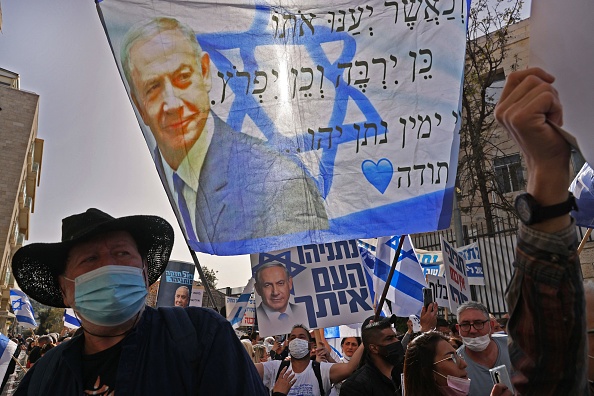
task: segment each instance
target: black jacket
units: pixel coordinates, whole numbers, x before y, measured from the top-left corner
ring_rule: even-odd
[[[401,396],[400,386],[399,388],[400,379],[393,380],[388,378],[384,375],[374,366],[372,362],[368,360],[365,364],[351,375],[342,385],[340,392],[340,396]]]

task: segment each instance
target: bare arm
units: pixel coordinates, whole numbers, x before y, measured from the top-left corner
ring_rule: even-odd
[[[330,381],[333,383],[341,382],[352,374],[357,368],[361,359],[364,349],[363,343],[361,344],[353,355],[351,359],[348,363],[339,363],[333,364],[330,370]]]

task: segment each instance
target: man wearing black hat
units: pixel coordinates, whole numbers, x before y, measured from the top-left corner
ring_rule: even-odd
[[[148,286],[156,281],[166,267],[173,244],[173,229],[164,219],[154,216],[135,216],[115,218],[96,209],[90,209],[83,213],[64,218],[62,228],[62,243],[30,244],[18,250],[12,260],[13,273],[21,289],[32,298],[44,304],[56,307],[72,307],[81,322],[82,334],[48,352],[23,379],[15,395],[114,395],[198,394],[262,395],[266,393],[259,376],[228,322],[214,311],[200,308],[166,307],[157,310],[144,306]],[[221,374],[225,376],[226,381],[215,381]]]
[[[374,315],[365,320],[362,325],[362,341],[365,349],[364,358],[365,364],[352,374],[341,386],[340,396],[388,396],[401,395],[400,376],[403,370],[404,349],[397,337],[393,326],[397,316],[393,315],[374,322]],[[435,328],[437,320],[437,303],[431,303],[427,308],[423,307],[421,314],[421,331],[428,331]]]

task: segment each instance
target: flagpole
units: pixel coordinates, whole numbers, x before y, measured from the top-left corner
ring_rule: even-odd
[[[589,228],[586,232],[582,240],[579,245],[578,249],[577,250],[577,254],[579,255],[583,249],[592,231],[592,228]]]
[[[26,374],[28,370],[20,364],[20,362],[13,356],[10,357],[19,365],[19,366],[25,373]],[[20,348],[20,346],[16,346],[19,348]]]
[[[401,235],[400,237],[399,244],[394,257],[391,268],[385,283],[384,289],[375,313],[374,321],[378,320],[384,304],[395,270],[406,235]]]
[[[217,312],[218,311],[218,307],[217,307],[213,296],[208,283],[207,284],[206,278],[199,262],[197,256],[195,252],[190,246],[188,243],[187,245],[193,260],[196,268],[197,268],[200,278],[210,300],[213,307],[217,308]]]

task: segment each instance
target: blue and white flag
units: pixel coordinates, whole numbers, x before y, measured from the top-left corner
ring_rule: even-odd
[[[64,319],[63,317],[64,325],[64,326],[69,328],[72,329],[78,329],[81,325],[80,321],[78,319],[75,315],[74,310],[71,308],[66,308],[64,314]]]
[[[415,253],[413,246],[409,236],[406,236],[390,285],[386,298],[392,302],[392,310],[395,315],[402,317],[407,317],[412,314],[416,315],[420,314],[423,304],[422,288],[427,286],[424,275]],[[374,270],[374,289],[379,293],[383,291],[399,241],[400,236],[378,238],[378,242]]]
[[[383,289],[380,289],[376,298],[375,279],[374,271],[376,259],[375,253],[376,251],[376,247],[360,240],[359,239],[358,243],[362,261],[364,267],[371,298],[374,303],[374,309],[381,296]],[[390,308],[387,304],[384,304],[382,308],[381,316],[387,317],[392,315]]]
[[[12,358],[15,352],[18,347],[18,345],[3,334],[0,333],[0,378],[4,378],[5,375]]]
[[[571,213],[572,217],[576,219],[576,224],[583,227],[594,228],[594,170],[590,167],[588,163],[585,163],[582,168],[573,181],[569,189],[572,192],[576,199],[579,210]]]
[[[16,289],[10,289],[10,299],[13,311],[19,324],[20,325],[26,328],[35,328],[38,326],[35,320],[33,308],[30,301],[28,297],[25,293],[20,290]]]
[[[450,224],[462,122],[461,97],[465,60],[466,27],[470,1],[388,1],[380,0],[328,2],[301,0],[286,2],[260,0],[198,1],[153,0],[102,0],[97,5],[112,51],[158,173],[190,247],[209,254],[228,255],[285,250],[295,246],[319,245],[381,235],[410,234],[447,228]],[[145,90],[149,81],[160,81],[189,65],[188,84],[177,85],[171,96],[190,118],[164,122],[152,108],[169,108],[160,84]],[[167,51],[192,48],[184,62]],[[162,68],[139,68],[140,64]]]
[[[238,328],[240,325],[244,316],[250,300],[252,294],[254,290],[255,279],[252,277],[248,282],[243,291],[241,295],[237,301],[233,309],[228,313],[227,318],[231,324],[233,328]]]

